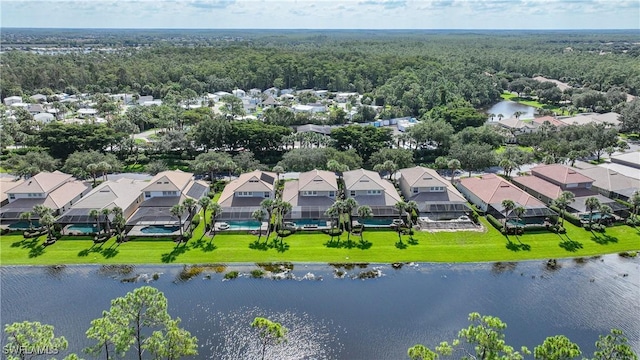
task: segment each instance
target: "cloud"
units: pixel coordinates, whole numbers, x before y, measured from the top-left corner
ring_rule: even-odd
[[[407,3],[407,0],[366,0],[364,1],[360,1],[359,4],[362,5],[366,5],[381,6],[385,8],[386,9],[391,9],[402,8],[406,7]]]

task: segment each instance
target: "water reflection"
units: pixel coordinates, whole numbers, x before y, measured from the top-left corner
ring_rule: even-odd
[[[513,117],[516,112],[522,112],[520,119],[530,119],[534,118],[536,108],[525,105],[512,101],[505,100],[497,103],[491,107],[487,110],[487,114],[494,114],[495,116],[494,121],[498,121],[499,114],[502,114],[504,119],[508,118]]]

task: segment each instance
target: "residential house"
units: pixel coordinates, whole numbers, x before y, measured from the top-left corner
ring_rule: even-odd
[[[222,208],[221,220],[251,220],[253,212],[260,207],[261,202],[265,199],[275,199],[275,189],[277,181],[276,174],[271,172],[256,170],[251,172],[242,174],[236,179],[227,184],[222,192],[218,202]]]
[[[333,172],[321,170],[313,170],[308,172],[300,173],[298,180],[288,181],[285,184],[282,196],[282,201],[289,202],[292,206],[292,211],[287,217],[293,219],[302,219],[309,220],[326,219],[325,212],[335,201],[338,194],[338,187],[336,178]]]
[[[359,205],[368,205],[372,210],[374,217],[384,217],[391,218],[397,216],[398,212],[394,205],[403,199],[397,191],[392,183],[385,179],[381,178],[378,172],[361,169],[343,172],[345,198],[352,198],[357,201]]]
[[[124,178],[113,181],[109,180],[100,184],[75,203],[55,221],[64,226],[72,224],[94,224],[97,220],[89,216],[89,212],[94,209],[101,211],[105,209],[113,210],[113,208],[118,207],[122,209],[125,220],[129,218],[138,208],[144,199],[142,190],[150,184],[145,181]],[[100,214],[99,219],[101,223],[105,222],[104,215]],[[113,215],[109,215],[109,221],[113,221]]]
[[[133,227],[134,231],[141,230],[134,227],[139,227],[152,225],[159,226],[181,226],[184,228],[191,220],[191,216],[186,209],[183,215],[181,224],[178,223],[178,218],[171,214],[171,208],[175,205],[182,203],[187,198],[191,198],[197,200],[209,192],[209,185],[202,181],[194,180],[193,174],[178,170],[173,171],[165,171],[157,174],[150,180],[147,186],[142,189],[144,200],[126,223],[128,227]]]
[[[552,116],[544,116],[542,117],[535,118],[531,121],[539,126],[544,125],[542,124],[547,123],[556,127],[563,127],[568,125]]]
[[[614,201],[598,193],[592,189],[593,179],[580,173],[575,169],[565,165],[559,164],[537,166],[531,169],[531,175],[527,176],[516,177],[512,180],[515,184],[546,204],[550,204],[561,195],[563,191],[568,191],[574,193],[575,199],[569,206],[567,211],[578,214],[586,214],[588,211],[584,203],[587,198],[592,197],[596,197],[603,204],[609,205],[616,212],[621,212],[626,209]]]
[[[602,123],[614,128],[619,129],[621,125],[621,121],[619,119],[619,114],[612,112],[603,114],[591,113],[585,113],[570,117],[558,117],[557,119],[562,122],[568,125],[575,124],[575,125],[598,124]]]
[[[296,132],[300,133],[309,132],[317,133],[323,135],[330,135],[332,130],[336,127],[334,126],[324,125],[308,124],[304,124],[306,125],[301,125],[296,128]]]
[[[327,110],[325,105],[317,103],[313,103],[305,105],[299,104],[292,106],[292,110],[296,113],[313,113],[326,112]]]
[[[630,152],[618,155],[613,155],[610,159],[612,163],[619,164],[629,167],[640,169],[640,154],[639,150],[634,152]],[[638,171],[638,175],[640,178],[640,171]]]
[[[43,103],[47,102],[47,96],[42,94],[38,94],[40,93],[30,96],[30,99],[39,103]]]
[[[44,105],[38,104],[29,104],[26,108],[29,113],[33,116],[42,113],[46,113],[46,111],[43,106]]]
[[[346,103],[350,98],[355,97],[359,97],[359,94],[356,92],[340,92],[336,94],[335,101],[336,101],[340,103]]]
[[[292,89],[290,88],[286,88],[288,89],[282,89],[280,92],[280,96],[287,95],[293,95],[294,92],[296,92]]]
[[[518,135],[531,133],[536,131],[539,125],[531,120],[525,120],[513,117],[512,118],[508,118],[497,121],[490,122],[490,124],[495,125],[507,130],[511,135],[507,139],[508,142],[515,142]]]
[[[234,89],[236,90],[232,90],[232,94],[237,97],[239,98],[243,98],[246,97],[246,92],[244,90],[240,89]]]
[[[271,88],[266,89],[263,93],[269,96],[273,97],[277,97],[279,93],[279,89],[275,87],[271,87]]]
[[[280,105],[279,102],[276,101],[273,96],[269,96],[263,101],[262,101],[260,105],[264,108],[272,108]]]
[[[24,212],[33,212],[34,205],[44,205],[52,210],[54,216],[63,213],[90,191],[91,187],[88,183],[83,182],[76,179],[71,175],[57,171],[53,172],[41,172],[26,180],[20,184],[6,191],[8,199],[8,203],[0,208],[0,220],[4,224],[10,224],[20,220],[20,214]],[[37,215],[33,214],[32,219],[38,219]]]
[[[55,118],[56,117],[52,114],[48,112],[44,113],[39,113],[33,116],[33,118],[35,121],[40,122],[46,124],[54,120]]]
[[[8,192],[15,187],[23,183],[24,179],[20,178],[4,177],[0,177],[0,206],[3,206],[9,203]]]
[[[514,202],[517,207],[524,207],[526,211],[522,218],[524,224],[543,224],[547,217],[556,213],[551,210],[541,201],[537,199],[508,181],[494,174],[489,174],[479,177],[463,178],[456,182],[456,186],[461,193],[472,203],[485,212],[499,219],[507,217],[512,219],[516,217],[514,211],[506,214],[502,205],[503,200],[510,200]]]
[[[592,189],[606,197],[614,199],[621,199],[627,202],[634,192],[640,190],[640,179],[626,176],[614,170],[599,166],[592,166],[584,169],[575,169],[581,174],[594,179],[592,186]]]
[[[407,168],[399,170],[399,187],[406,201],[416,201],[418,204],[419,216],[428,218],[434,221],[455,219],[468,214],[470,210],[464,197],[450,182],[442,177],[435,170],[419,166],[411,168]]]
[[[78,110],[78,117],[82,119],[94,118],[97,116],[98,112],[98,110],[93,108],[82,108]]]
[[[261,89],[255,88],[253,88],[248,91],[249,96],[254,97],[260,97],[262,93]]]
[[[3,99],[5,107],[6,106],[10,106],[16,103],[22,103],[22,97],[18,96],[10,96]]]

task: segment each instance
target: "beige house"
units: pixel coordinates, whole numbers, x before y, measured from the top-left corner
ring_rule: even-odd
[[[275,195],[275,188],[277,180],[275,173],[256,170],[252,172],[242,174],[236,179],[226,185],[218,201],[223,210],[220,219],[229,220],[247,220],[252,219],[252,214],[256,209],[260,208],[260,203],[265,199],[274,199]]]
[[[395,208],[395,204],[402,200],[401,196],[390,182],[380,177],[379,173],[370,170],[359,169],[342,173],[345,186],[345,198],[352,198],[357,201],[359,205],[366,205],[370,206],[375,217],[395,217],[398,213]]]
[[[286,182],[284,188],[282,196],[282,201],[289,202],[292,206],[292,210],[289,216],[292,219],[318,219],[327,218],[324,214],[327,209],[335,202],[338,192],[338,187],[336,178],[333,172],[321,170],[312,170],[312,171],[301,173],[298,180],[290,181]]]
[[[53,172],[41,172],[26,180],[19,185],[12,188],[6,192],[8,199],[8,203],[0,209],[0,218],[3,224],[7,224],[19,221],[20,214],[24,212],[33,212],[34,205],[43,205],[53,210],[53,215],[58,215],[68,209],[90,191],[91,187],[88,183],[83,182],[76,179],[71,175],[57,171]],[[38,219],[37,215],[33,214],[32,219]]]
[[[209,185],[202,181],[196,181],[192,173],[189,173],[178,170],[161,172],[152,178],[142,190],[144,200],[127,222],[127,226],[146,225],[178,226],[178,218],[171,214],[171,208],[175,205],[182,203],[187,198],[191,198],[197,200],[209,192]],[[191,220],[186,209],[182,219],[182,227]]]
[[[411,168],[407,168],[399,170],[399,187],[406,201],[417,201],[421,217],[427,217],[432,220],[443,220],[456,219],[467,214],[469,210],[466,199],[449,181],[445,179],[432,169],[419,166]]]
[[[116,207],[122,208],[124,218],[127,219],[135,212],[144,200],[142,189],[150,184],[144,181],[122,178],[116,181],[105,181],[92,190],[81,199],[73,205],[58,218],[56,222],[63,225],[74,224],[93,224],[97,220],[89,216],[89,212],[94,209],[101,211],[105,209],[111,210]],[[104,215],[100,215],[99,221],[104,222]],[[113,220],[113,215],[109,215],[109,220]]]
[[[20,178],[2,177],[0,180],[0,206],[4,206],[9,203],[8,192],[15,187],[23,183],[24,179]]]

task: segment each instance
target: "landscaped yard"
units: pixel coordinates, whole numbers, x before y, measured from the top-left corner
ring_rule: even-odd
[[[610,227],[604,234],[587,232],[566,222],[567,235],[559,235],[545,232],[528,234],[519,237],[509,236],[509,241],[482,218],[482,223],[488,230],[484,232],[416,232],[413,242],[408,235],[403,235],[401,244],[395,231],[364,231],[364,243],[360,242],[359,236],[352,236],[348,244],[346,234],[330,243],[330,236],[320,233],[298,233],[283,239],[282,243],[273,244],[273,234],[267,245],[264,237],[257,243],[258,236],[249,234],[217,234],[214,239],[202,236],[204,225],[202,221],[195,231],[193,238],[186,244],[177,245],[169,240],[135,240],[118,245],[113,239],[101,245],[95,245],[89,237],[65,237],[48,247],[42,246],[45,236],[35,240],[24,240],[21,234],[2,236],[0,243],[0,259],[2,265],[38,264],[149,263],[212,263],[289,261],[294,262],[378,262],[383,263],[417,261],[422,262],[461,262],[506,261],[588,256],[640,249],[640,230],[625,226]]]

